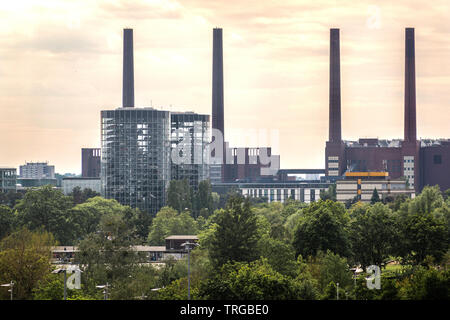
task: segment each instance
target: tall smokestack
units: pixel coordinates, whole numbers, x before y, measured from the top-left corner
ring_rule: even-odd
[[[133,29],[124,29],[123,48],[123,98],[122,107],[134,107],[134,76],[133,53]]]
[[[224,138],[224,97],[223,74],[223,53],[222,32],[222,28],[213,28],[213,55],[212,78],[212,128],[216,129],[221,131]]]
[[[341,142],[341,106],[340,83],[340,50],[339,29],[330,29],[330,62],[329,97],[329,142]]]
[[[405,142],[416,142],[416,97],[415,74],[415,51],[414,28],[406,28],[405,33],[405,100],[404,104],[405,110],[404,133],[404,138]]]

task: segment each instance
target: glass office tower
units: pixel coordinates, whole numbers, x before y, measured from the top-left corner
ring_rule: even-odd
[[[115,110],[101,111],[101,139],[102,143],[101,158],[101,169],[102,195],[106,198],[115,199],[122,204],[137,208],[154,215],[165,205],[166,189],[170,179],[170,111],[162,111],[151,108],[119,108]]]
[[[193,190],[197,190],[200,181],[209,179],[209,156],[207,146],[211,142],[210,131],[210,115],[198,114],[191,112],[173,112],[171,115],[171,147],[172,151],[171,172],[171,180],[188,180],[190,186]]]

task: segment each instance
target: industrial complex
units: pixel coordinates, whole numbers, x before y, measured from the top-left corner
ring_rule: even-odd
[[[415,41],[414,28],[405,28],[404,131],[404,137],[400,139],[383,140],[376,138],[362,138],[355,141],[344,140],[341,133],[341,113],[346,111],[341,105],[340,29],[330,28],[329,67],[329,137],[325,144],[325,162],[312,169],[280,169],[280,155],[272,154],[272,146],[230,146],[225,137],[224,104],[223,29],[213,28],[212,66],[212,115],[189,112],[176,112],[145,107],[135,107],[134,98],[133,29],[123,29],[123,73],[122,106],[115,109],[101,111],[100,118],[101,139],[99,148],[82,148],[82,177],[67,177],[62,179],[62,188],[67,195],[76,187],[90,188],[101,193],[102,197],[115,199],[122,204],[141,209],[153,215],[166,204],[167,188],[171,180],[186,180],[194,191],[202,180],[210,180],[214,192],[225,194],[231,190],[238,190],[245,196],[263,199],[268,202],[292,199],[307,203],[318,200],[322,191],[326,191],[331,185],[335,185],[337,201],[369,201],[375,188],[382,199],[402,194],[412,198],[427,185],[439,185],[442,191],[450,188],[450,139],[417,139],[415,60]],[[46,179],[55,179],[54,168],[46,163],[28,163],[21,167],[19,177],[14,168],[0,168],[0,186],[3,191],[14,189],[14,180],[25,184],[32,179],[38,179],[37,187]]]

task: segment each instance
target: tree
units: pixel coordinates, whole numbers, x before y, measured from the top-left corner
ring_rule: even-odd
[[[214,204],[213,200],[211,184],[208,179],[200,182],[198,186],[198,191],[194,195],[194,208],[193,212],[196,219],[200,214],[206,218],[213,212],[214,208]]]
[[[374,188],[373,193],[371,199],[371,204],[374,204],[381,201],[377,190],[378,189]]]
[[[207,243],[202,244],[208,248],[209,253],[214,265],[218,267],[230,261],[244,261],[249,262],[258,259],[259,255],[257,248],[259,236],[258,231],[258,219],[251,209],[249,200],[239,195],[234,195],[229,198],[225,209],[218,210],[216,214],[212,233]]]
[[[340,256],[328,250],[325,254],[320,251],[317,257],[317,261],[319,265],[319,275],[318,279],[319,287],[324,291],[328,285],[333,282],[338,283],[341,288],[345,288],[349,287],[352,283],[352,274],[349,268],[346,258]]]
[[[33,290],[37,286],[38,282],[47,276],[51,270],[51,248],[57,244],[50,233],[41,230],[34,232],[30,231],[25,228],[22,228],[3,239],[0,243],[0,282],[5,283],[14,282],[14,298],[20,300],[31,299]],[[0,297],[9,298],[6,290],[0,290]]]
[[[8,206],[4,205],[0,205],[0,240],[6,236],[12,231],[15,217],[12,211]]]
[[[336,184],[333,184],[329,186],[329,187],[326,191],[322,190],[320,192],[320,199],[326,201],[324,200],[329,200],[336,201]]]
[[[397,227],[400,232],[400,238],[396,245],[396,251],[398,256],[402,256],[407,261],[416,264],[421,264],[428,255],[434,258],[436,262],[440,262],[448,249],[449,237],[449,228],[448,211],[438,186],[432,187],[427,186],[423,189],[421,194],[403,204],[398,211]]]
[[[350,246],[348,230],[349,222],[349,217],[342,204],[329,200],[325,201],[319,200],[303,210],[303,216],[300,217],[294,233],[293,245],[296,251],[296,255],[308,256],[310,255],[314,256],[319,251],[327,251],[328,249],[342,256],[350,256]]]
[[[179,213],[174,209],[170,207],[163,207],[157,214],[155,218],[154,218],[150,227],[150,231],[148,235],[148,242],[152,245],[165,245],[165,238],[170,235],[194,235],[198,232],[196,222],[189,213],[185,211],[181,213]]]
[[[129,227],[131,229],[135,232],[135,236],[139,237],[141,244],[145,242],[148,235],[148,229],[151,223],[151,216],[146,212],[126,206],[121,205],[120,203],[113,199],[106,199],[97,196],[97,197],[90,198],[72,208],[69,213],[68,222],[70,224],[74,240],[81,240],[90,233],[96,232],[98,230],[101,217],[109,213],[119,213],[123,214],[124,219]]]
[[[5,205],[11,208],[14,208],[18,200],[22,199],[24,195],[24,192],[22,191],[16,191],[10,190],[7,192],[1,192],[0,190],[0,205]]]
[[[101,217],[98,231],[90,234],[79,243],[79,252],[76,256],[76,262],[79,264],[82,271],[82,281],[85,285],[85,292],[89,295],[95,295],[98,290],[94,286],[108,283],[110,286],[110,295],[111,299],[129,299],[129,296],[124,296],[122,288],[124,284],[132,278],[133,273],[139,265],[140,259],[139,255],[133,250],[132,245],[136,237],[134,230],[130,229],[123,212],[110,212]]]
[[[394,253],[393,244],[398,240],[398,231],[395,225],[395,218],[392,212],[387,206],[378,202],[374,205],[362,205],[353,209],[351,213],[353,218],[350,227],[350,238],[355,262],[360,264],[364,267],[374,264],[380,266],[388,257]]]
[[[398,254],[414,264],[421,264],[428,255],[433,257],[438,263],[442,259],[448,249],[448,223],[442,218],[438,218],[430,214],[423,213],[425,214],[409,214],[399,217],[398,226],[400,233],[399,249]]]
[[[199,290],[199,296],[204,299],[223,300],[291,300],[299,298],[299,289],[295,281],[288,277],[284,276],[272,269],[265,259],[261,259],[250,263],[238,262],[232,262],[222,265],[219,272],[215,273],[213,277],[201,283]]]
[[[179,212],[192,209],[192,191],[189,185],[189,181],[185,179],[183,180],[172,180],[170,181],[167,193],[167,206],[171,207]]]
[[[97,192],[89,188],[82,189],[78,186],[73,189],[71,193],[68,194],[68,196],[72,197],[74,204],[79,204],[83,203],[87,200],[94,197],[100,196],[101,195]]]
[[[263,236],[260,241],[259,245],[261,249],[259,249],[261,257],[266,258],[268,263],[270,264],[273,269],[281,274],[288,276],[295,277],[297,270],[298,266],[295,257],[295,251],[292,245],[276,239],[271,238],[267,236]]]
[[[61,190],[55,189],[51,185],[29,190],[21,200],[14,206],[18,213],[17,217],[19,225],[27,228],[30,230],[35,230],[42,227],[49,232],[53,234],[56,240],[65,245],[72,244],[72,236],[71,227],[68,221],[68,214],[69,210],[73,205],[71,198],[64,195]]]

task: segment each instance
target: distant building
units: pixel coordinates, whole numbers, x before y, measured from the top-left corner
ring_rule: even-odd
[[[101,149],[99,148],[82,148],[82,177],[100,177],[101,163]]]
[[[41,186],[51,185],[55,187],[58,187],[57,182],[58,184],[58,180],[55,178],[56,179],[44,178],[39,179],[33,178],[17,178],[17,182],[18,186],[21,190],[25,190],[30,188],[43,187]]]
[[[142,262],[153,263],[160,263],[167,259],[172,258],[176,260],[183,259],[187,254],[187,250],[181,245],[186,242],[197,243],[198,241],[198,237],[194,235],[173,235],[165,238],[166,246],[150,246],[136,245],[131,248],[142,256],[144,257]],[[57,246],[52,248],[52,258],[51,262],[54,264],[73,264],[76,260],[76,255],[79,250],[77,246]]]
[[[0,167],[0,192],[16,191],[17,177],[16,168],[14,168]]]
[[[128,205],[134,208],[138,208],[151,214],[156,214],[166,203],[166,192],[170,179],[170,111],[162,111],[151,108],[117,108],[119,109],[101,111],[102,144],[101,169],[102,196],[109,199],[114,199],[123,205]]]
[[[355,199],[362,202],[371,202],[374,190],[376,189],[379,196],[380,200],[386,199],[388,197],[394,198],[400,194],[404,194],[410,198],[414,198],[415,194],[414,189],[408,188],[407,183],[405,179],[390,179],[388,172],[346,172],[344,180],[338,180],[336,183],[336,197],[338,202],[344,202]]]
[[[209,179],[210,175],[209,166],[209,156],[207,146],[210,142],[210,128],[209,115],[193,113],[194,112],[171,112],[171,139],[171,180],[187,180],[192,190],[197,190],[199,182],[205,180]]]
[[[341,132],[340,57],[339,29],[330,29],[330,70],[329,103],[329,138],[326,143],[325,154],[325,161],[326,175],[330,177],[342,177],[346,172],[359,171],[387,171],[392,179],[403,178],[408,179],[408,185],[418,193],[427,185],[439,185],[442,191],[450,188],[450,139],[417,140],[416,117],[415,52],[414,28],[405,28],[405,66],[404,117],[404,139],[390,140],[370,139],[364,138],[357,141],[346,141],[342,139]],[[382,118],[376,120],[382,122]]]
[[[52,165],[48,165],[48,162],[30,162],[20,166],[20,175],[19,173],[20,178],[29,179],[55,179],[55,167]]]
[[[306,203],[314,202],[320,200],[320,191],[327,191],[331,183],[327,182],[313,181],[268,181],[266,182],[245,182],[223,183],[217,183],[212,185],[212,190],[221,195],[225,195],[230,191],[235,190],[240,192],[243,196],[262,199],[266,202],[270,203],[275,201],[284,203],[289,199],[295,200]]]
[[[98,178],[92,177],[67,177],[62,179],[62,190],[65,195],[70,194],[73,190],[74,188],[79,187],[81,190],[86,189],[90,189],[100,194],[101,192],[101,180],[99,176]]]
[[[133,29],[124,29],[124,45],[122,107],[112,110],[101,111],[101,194],[106,198],[114,199],[123,205],[128,205],[142,210],[154,215],[166,204],[166,192],[171,179],[187,179],[194,190],[198,187],[198,183],[209,178],[208,156],[205,148],[210,142],[209,115],[198,114],[191,112],[172,112],[155,109],[151,107],[135,108],[134,103],[133,39]]]

